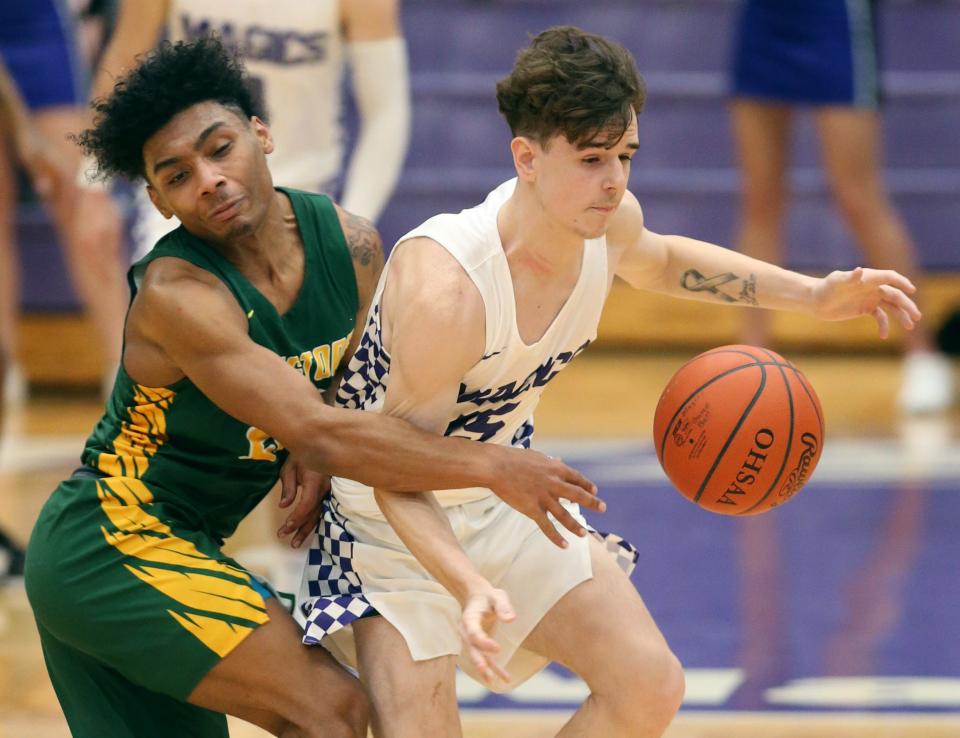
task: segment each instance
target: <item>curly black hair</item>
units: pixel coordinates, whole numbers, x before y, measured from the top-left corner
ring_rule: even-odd
[[[97,178],[121,175],[130,179],[146,178],[142,149],[146,141],[181,111],[199,102],[216,101],[230,108],[247,119],[255,115],[264,118],[260,105],[253,94],[242,62],[227,50],[217,37],[206,37],[194,42],[162,42],[158,48],[143,57],[135,68],[115,83],[112,94],[91,103],[95,113],[93,126],[74,137],[87,155],[93,156],[98,162]]]
[[[558,133],[562,133],[571,144],[587,144],[602,134],[604,145],[614,146],[632,122],[634,113],[641,113],[646,97],[646,86],[629,51],[617,43],[572,26],[559,26],[545,30],[533,38],[530,45],[519,52],[512,72],[497,84],[497,97],[500,111],[505,117],[514,136],[527,136],[543,144]]]

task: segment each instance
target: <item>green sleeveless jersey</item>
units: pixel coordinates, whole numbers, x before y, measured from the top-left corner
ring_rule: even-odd
[[[87,442],[82,457],[84,465],[110,477],[134,477],[147,485],[167,513],[223,541],[275,483],[286,454],[279,442],[257,428],[246,425],[217,408],[187,377],[167,387],[146,387],[133,381],[121,366],[104,414]],[[327,387],[348,345],[358,309],[358,291],[351,257],[333,203],[324,196],[278,187],[290,198],[304,247],[305,271],[300,292],[291,308],[283,315],[220,253],[181,227],[161,239],[149,254],[131,268],[128,279],[134,296],[147,265],[157,257],[177,257],[212,273],[229,288],[247,316],[250,339],[284,357],[293,368],[308,377],[320,391]]]

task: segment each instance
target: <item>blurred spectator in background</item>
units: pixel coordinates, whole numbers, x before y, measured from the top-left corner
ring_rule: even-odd
[[[71,185],[72,172],[62,164],[54,147],[39,131],[5,65],[0,57],[0,131],[2,135],[0,149],[4,157],[0,196],[5,204],[12,194],[5,188],[12,186],[13,178],[9,170],[14,160],[25,168],[32,181],[34,189],[52,208],[66,195]],[[12,360],[12,340],[15,334],[15,322],[17,287],[11,246],[13,225],[11,208],[7,219],[0,221],[4,239],[0,245],[0,303],[5,309],[0,312],[0,378],[5,377]],[[24,550],[0,527],[0,585],[10,577],[23,575]],[[0,380],[0,420],[5,407],[5,383]]]
[[[791,122],[795,107],[812,106],[822,154],[824,171],[835,200],[856,241],[872,266],[897,270],[915,281],[920,273],[912,240],[889,198],[882,179],[876,27],[876,2],[872,0],[744,0],[737,33],[733,67],[732,123],[739,159],[743,190],[738,241],[742,252],[773,263],[782,260],[783,223],[787,197],[786,179]],[[905,337],[906,355],[898,403],[902,410],[913,413],[937,411],[949,407],[953,394],[951,366],[934,348],[929,329],[922,323]],[[754,310],[747,318],[744,341],[762,345],[768,338],[768,315]]]
[[[68,0],[75,18],[75,47],[85,69],[92,70],[97,66],[114,27],[119,0]]]
[[[100,335],[104,359],[110,376],[119,359],[123,318],[128,298],[123,272],[121,220],[105,191],[81,191],[73,181],[81,159],[80,150],[66,136],[82,129],[85,118],[82,107],[82,73],[73,50],[72,21],[56,0],[0,0],[0,55],[5,65],[5,146],[0,146],[0,349],[8,359],[3,377],[9,401],[22,397],[26,390],[17,363],[17,338],[16,321],[19,305],[19,272],[14,247],[18,187],[16,161],[26,167],[57,230],[74,286]],[[59,175],[69,171],[68,180]]]
[[[352,92],[360,117],[358,135],[344,176],[340,202],[346,210],[375,221],[385,206],[398,179],[408,145],[410,125],[410,91],[406,48],[399,23],[399,0],[328,0],[307,3],[302,0],[120,0],[116,28],[103,56],[93,86],[94,97],[107,95],[121,72],[132,67],[136,55],[151,49],[162,35],[172,41],[191,40],[214,32],[243,55],[256,93],[262,100],[278,146],[269,160],[276,184],[312,191],[330,192],[336,189],[344,159],[343,102],[343,75],[346,65],[351,69]],[[164,220],[143,191],[139,191],[135,231],[135,256],[142,256],[178,222]]]

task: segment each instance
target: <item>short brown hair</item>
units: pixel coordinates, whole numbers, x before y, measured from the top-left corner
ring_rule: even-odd
[[[560,26],[545,30],[533,38],[530,45],[519,52],[511,73],[497,84],[497,97],[500,111],[505,117],[514,136],[527,136],[543,144],[560,132],[574,145],[594,141],[602,131],[606,145],[614,146],[632,122],[633,114],[641,112],[646,96],[646,87],[631,54],[621,45],[572,26]]]

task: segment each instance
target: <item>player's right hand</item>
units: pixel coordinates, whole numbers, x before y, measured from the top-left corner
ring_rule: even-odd
[[[282,538],[292,534],[290,546],[297,549],[315,531],[322,516],[322,502],[331,489],[331,480],[330,476],[309,469],[291,454],[282,466],[280,475],[281,487],[280,508],[288,508],[296,501],[297,503],[277,532],[278,537]]]
[[[512,680],[510,676],[496,661],[495,656],[500,652],[500,646],[491,636],[498,622],[510,622],[515,619],[515,613],[507,595],[503,590],[488,587],[482,591],[473,593],[468,596],[463,606],[459,630],[463,645],[469,657],[479,674],[488,685],[492,683],[495,676],[508,683]]]
[[[605,512],[606,505],[597,495],[597,487],[577,471],[558,460],[535,451],[514,448],[492,447],[501,452],[502,456],[497,466],[497,482],[489,485],[493,492],[513,508],[532,519],[549,539],[559,547],[566,548],[567,542],[555,526],[548,513],[559,523],[578,536],[585,536],[587,531],[559,501],[564,499],[599,512]]]

